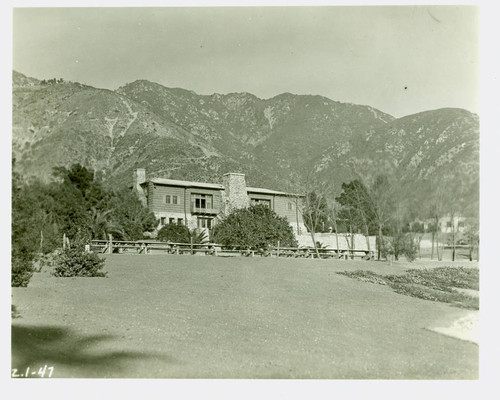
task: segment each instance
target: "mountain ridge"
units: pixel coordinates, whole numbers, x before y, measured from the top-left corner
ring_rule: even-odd
[[[339,102],[320,95],[298,95],[283,93],[268,99],[261,99],[250,93],[236,93],[204,95],[182,88],[168,88],[160,84],[140,79],[113,90],[96,88],[78,83],[56,80],[40,81],[13,70],[13,135],[12,148],[17,170],[23,175],[49,179],[53,167],[78,162],[94,169],[112,186],[130,185],[133,168],[146,168],[149,176],[217,182],[225,172],[244,172],[249,185],[285,190],[311,172],[327,179],[333,178],[336,187],[360,175],[370,177],[397,169],[407,179],[415,179],[417,183],[435,175],[451,182],[455,174],[472,187],[468,195],[474,203],[478,197],[475,187],[479,180],[479,116],[463,109],[447,108],[425,111],[399,118],[394,117],[370,106]]]

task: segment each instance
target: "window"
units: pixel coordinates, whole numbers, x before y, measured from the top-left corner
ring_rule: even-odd
[[[166,195],[165,198],[165,202],[166,204],[170,204],[171,202],[171,197],[170,195]]]
[[[172,195],[172,204],[176,204],[174,205],[178,204],[178,196],[174,195],[173,197]]]
[[[175,218],[169,218],[169,224],[175,224]]]
[[[166,221],[166,217],[161,217],[160,220],[160,225],[163,226],[165,225]]]
[[[177,221],[178,226],[179,225],[183,225],[183,218],[178,218]]]
[[[198,217],[197,222],[197,227],[200,228],[204,228],[211,229],[212,225],[212,218],[200,217]]]
[[[251,205],[257,205],[262,204],[270,208],[271,208],[271,200],[267,199],[251,198],[250,201]]]
[[[191,199],[192,207],[196,209],[212,209],[213,207],[213,196],[211,195],[199,194],[193,194]]]
[[[449,228],[453,227],[452,226],[452,222],[451,221],[447,221],[446,223],[446,227]]]
[[[288,203],[288,210],[293,210],[293,203],[289,202]]]

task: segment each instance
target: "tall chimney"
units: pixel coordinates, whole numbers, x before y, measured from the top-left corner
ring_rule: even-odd
[[[240,173],[228,173],[223,175],[224,197],[224,212],[226,215],[230,213],[236,209],[245,208],[249,206],[249,201],[247,193],[246,183],[245,179],[245,175]]]
[[[137,194],[141,202],[144,206],[147,206],[147,200],[145,188],[144,188],[140,185],[146,182],[146,170],[143,168],[139,168],[134,170],[133,179],[133,189]]]

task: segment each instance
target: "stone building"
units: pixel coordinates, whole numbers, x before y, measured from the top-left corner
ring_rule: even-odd
[[[228,214],[233,210],[255,204],[263,204],[269,207],[282,217],[286,217],[296,234],[307,232],[300,211],[300,206],[303,196],[263,188],[247,187],[244,174],[236,173],[230,173],[223,175],[223,184],[197,182],[159,178],[146,179],[146,169],[136,169],[134,173],[133,186],[142,202],[153,212],[160,222],[158,228],[166,224],[184,224],[190,229],[211,229],[223,215]]]

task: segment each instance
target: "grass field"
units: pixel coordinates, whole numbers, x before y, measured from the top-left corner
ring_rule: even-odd
[[[478,345],[432,332],[430,328],[449,325],[469,311],[443,304],[397,294],[388,287],[358,281],[335,273],[340,271],[369,270],[381,274],[403,274],[410,264],[358,261],[186,256],[162,255],[109,255],[106,264],[107,278],[55,278],[45,271],[35,274],[28,288],[12,288],[12,300],[20,316],[12,321],[12,367],[23,373],[28,367],[32,371],[44,366],[53,367],[53,377],[194,378],[307,378],[362,379],[478,379]],[[434,266],[432,262],[412,263],[410,268]]]

